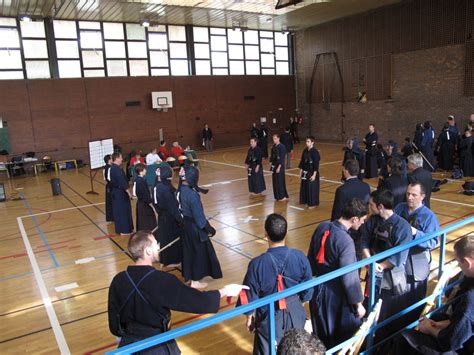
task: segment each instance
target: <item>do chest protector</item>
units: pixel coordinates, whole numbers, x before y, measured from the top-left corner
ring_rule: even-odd
[[[393,268],[384,271],[382,275],[376,275],[376,278],[380,277],[382,278],[380,288],[384,290],[391,290],[393,295],[401,295],[407,291],[407,279],[404,266],[394,266]],[[389,223],[390,224],[378,224],[374,230],[373,236],[370,247],[372,254],[377,254],[387,250],[395,246],[392,240],[393,225]]]

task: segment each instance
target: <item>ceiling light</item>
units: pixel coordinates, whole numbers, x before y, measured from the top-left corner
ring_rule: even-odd
[[[149,27],[150,26],[150,22],[148,21],[142,21],[141,25],[144,27]]]
[[[21,16],[20,19],[20,21],[25,22],[31,22],[31,18],[28,16]]]

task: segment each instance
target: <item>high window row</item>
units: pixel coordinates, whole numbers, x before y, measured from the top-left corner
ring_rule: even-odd
[[[144,27],[139,24],[80,21],[55,20],[51,23],[40,20],[29,22],[20,21],[15,18],[0,18],[0,79],[76,78],[83,77],[213,75],[291,75],[291,48],[288,34],[279,32],[250,30],[244,32],[234,29],[165,25]]]

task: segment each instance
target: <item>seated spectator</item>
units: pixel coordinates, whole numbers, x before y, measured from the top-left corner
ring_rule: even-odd
[[[407,355],[414,354],[474,354],[474,236],[468,236],[455,243],[454,247],[455,256],[464,275],[464,279],[461,284],[460,291],[457,296],[459,297],[452,305],[452,314],[448,317],[446,313],[436,314],[430,319],[424,319],[419,324],[419,331],[413,330],[406,330],[396,339],[391,354],[403,354]]]
[[[183,165],[183,164],[185,161],[185,159],[181,158],[180,160],[179,157],[184,156],[185,156],[185,150],[181,147],[177,141],[175,142],[173,142],[173,146],[171,150],[171,155],[178,159],[179,165]]]
[[[170,155],[170,153],[166,145],[166,141],[165,140],[161,140],[160,142],[160,146],[158,154],[164,162]]]
[[[161,162],[162,160],[157,153],[157,149],[155,148],[153,148],[150,153],[147,154],[146,159],[146,165],[150,165]]]
[[[277,351],[277,355],[321,355],[325,354],[326,348],[324,344],[314,335],[309,333],[303,329],[289,329],[285,334],[278,346]]]
[[[142,164],[144,163],[144,159],[141,155],[141,151],[137,151],[133,157],[131,158],[130,162],[130,166],[134,166],[141,163]]]
[[[177,158],[185,153],[183,149],[176,140],[175,142],[173,142],[171,150],[171,155],[174,155],[176,159]]]

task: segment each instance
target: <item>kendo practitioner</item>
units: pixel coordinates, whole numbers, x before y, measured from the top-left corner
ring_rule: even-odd
[[[369,131],[366,135],[363,141],[366,146],[365,151],[365,155],[366,159],[365,160],[366,164],[365,171],[365,178],[372,178],[378,176],[377,161],[377,149],[378,135],[375,131],[375,127],[372,123],[369,126]]]
[[[133,185],[133,196],[137,196],[136,215],[136,226],[137,230],[154,230],[157,225],[157,221],[158,215],[155,209],[148,185],[145,179],[146,171],[146,166],[140,163],[135,165],[136,178]]]
[[[406,200],[406,194],[408,183],[407,178],[402,175],[402,160],[397,157],[392,157],[388,163],[388,172],[389,176],[385,178],[381,178],[379,181],[378,188],[381,189],[386,189],[392,192],[394,199],[394,205],[395,207]]]
[[[171,167],[167,166],[161,166],[156,171],[157,177],[153,193],[155,207],[158,213],[158,224],[157,239],[163,249],[166,246],[177,238],[183,235],[182,227],[183,225],[183,218],[179,210],[177,201],[175,195],[176,190],[172,184],[172,177],[173,173]],[[183,247],[181,239],[175,243],[160,254],[160,260],[163,265],[170,267],[178,266],[182,261],[182,251]]]
[[[453,161],[455,153],[456,143],[456,137],[453,136],[449,129],[449,124],[446,122],[438,138],[437,145],[438,165],[440,169],[447,171],[453,170]]]
[[[290,132],[290,128],[286,126],[286,129],[284,133],[280,135],[280,140],[281,142],[285,147],[287,153],[286,156],[286,169],[290,169],[291,167],[291,156],[293,153],[293,142],[294,144],[293,138]]]
[[[417,153],[421,148],[421,142],[422,144],[424,126],[423,123],[420,123],[416,125],[415,130],[413,142],[414,146],[415,144],[415,149],[418,150]]]
[[[113,222],[112,198],[111,194],[110,181],[110,170],[112,163],[112,159],[110,154],[107,154],[104,158],[104,160],[105,164],[103,174],[104,172],[104,179],[106,183],[105,186],[105,197],[106,217],[106,222]]]
[[[261,122],[261,126],[258,132],[258,145],[262,151],[262,155],[264,159],[268,158],[268,131],[266,127],[265,126],[264,122]]]
[[[388,165],[388,161],[392,158],[397,158],[401,160],[402,164],[402,176],[406,178],[407,177],[407,173],[406,160],[403,154],[401,154],[398,150],[398,144],[392,140],[389,140],[387,146],[386,145],[387,163],[387,167]],[[388,172],[387,171],[387,175],[383,175],[384,177],[388,176]]]
[[[113,217],[115,224],[115,233],[122,235],[126,235],[132,233],[133,229],[133,224],[131,206],[131,194],[129,190],[128,181],[124,171],[122,170],[121,165],[123,161],[122,153],[117,152],[112,154],[112,164],[110,168],[110,184],[112,200]]]
[[[419,182],[423,185],[425,192],[425,197],[423,201],[426,207],[430,208],[430,201],[432,189],[433,181],[431,172],[423,169],[423,160],[422,156],[418,153],[408,156],[407,164],[407,168],[409,173],[407,177],[409,183]]]
[[[447,121],[449,127],[448,128],[452,136],[453,136],[455,140],[456,150],[457,148],[457,144],[459,144],[459,141],[460,133],[455,121],[455,117],[453,115],[449,115]]]
[[[391,192],[387,190],[376,190],[371,193],[369,201],[369,207],[371,212],[371,216],[361,228],[362,241],[361,239],[362,254],[364,258],[368,258],[379,253],[400,245],[408,243],[413,239],[411,228],[407,221],[398,215],[393,210],[393,196]],[[380,322],[401,311],[405,305],[405,293],[409,291],[406,278],[405,265],[408,254],[408,249],[376,263],[376,293],[383,301],[378,322]],[[375,341],[377,343],[400,328],[399,321],[395,321],[377,331]]]
[[[459,146],[461,161],[460,159],[461,166],[462,172],[463,170],[463,175],[469,177],[474,176],[474,168],[473,153],[474,147],[472,134],[471,130],[467,129],[466,130],[464,135]]]
[[[411,355],[415,354],[446,355],[462,354],[463,355],[470,355],[474,353],[474,236],[468,236],[461,239],[455,243],[454,248],[455,257],[463,274],[463,279],[460,285],[460,290],[456,295],[457,299],[452,304],[448,312],[438,313],[422,320],[419,324],[419,330],[405,330],[396,340],[391,352],[392,355],[398,354]]]
[[[405,158],[404,161],[410,155],[415,153],[410,137],[406,137],[405,140],[404,145],[402,148],[401,152],[404,158]]]
[[[363,179],[365,172],[365,155],[362,151],[359,146],[359,139],[355,137],[346,141],[346,145],[344,148],[344,154],[342,163],[342,167],[344,167],[346,161],[351,159],[352,160],[356,160],[359,164],[359,172],[358,176],[360,180],[364,180]],[[344,174],[342,174],[342,179],[344,182]]]
[[[421,150],[425,158],[424,165],[423,164],[424,169],[429,171],[433,171],[435,165],[433,148],[435,139],[435,133],[433,129],[430,121],[426,121],[423,125],[423,131],[421,143]]]
[[[202,144],[204,148],[205,146],[206,151],[212,151],[213,149],[213,133],[211,129],[209,127],[206,123],[202,131]]]
[[[427,235],[440,229],[439,222],[435,214],[427,207],[423,205],[423,200],[425,196],[424,186],[417,182],[409,185],[406,194],[406,201],[395,207],[395,213],[407,221],[411,225],[412,239],[418,239]],[[431,255],[431,251],[438,243],[437,237],[428,241],[411,248],[410,248],[405,268],[409,290],[406,296],[406,308],[426,297],[428,278],[430,271]],[[418,319],[424,306],[415,310],[404,316],[404,320],[407,326]]]
[[[343,174],[345,178],[345,182],[340,186],[336,190],[331,215],[331,221],[338,220],[342,215],[343,206],[350,200],[353,198],[358,198],[365,202],[363,203],[368,203],[370,192],[370,186],[366,183],[358,179],[359,169],[359,163],[355,160],[347,160],[343,168]]]
[[[250,135],[251,139],[253,137],[258,139],[259,135],[259,130],[256,123],[254,122],[252,125],[252,127],[250,131]]]
[[[278,201],[284,201],[288,199],[288,194],[286,189],[285,172],[285,160],[286,150],[283,144],[280,143],[280,136],[277,134],[273,134],[273,140],[274,144],[271,149],[270,166],[270,170],[272,173],[272,178],[274,198]]]
[[[262,153],[261,149],[257,145],[257,138],[253,136],[250,140],[250,145],[245,162],[247,169],[249,193],[260,194],[266,189],[262,160]]]
[[[227,285],[219,290],[201,292],[185,285],[174,275],[155,269],[152,264],[159,261],[160,247],[153,235],[146,231],[139,231],[131,235],[128,245],[128,250],[135,261],[134,265],[128,266],[127,270],[119,273],[114,277],[109,288],[108,303],[108,319],[110,332],[120,338],[119,348],[149,337],[163,333],[170,329],[171,310],[198,314],[217,313],[220,305],[220,298],[237,296],[244,286],[233,284]],[[175,339],[152,347],[135,354],[146,354],[173,355],[181,353]]]
[[[320,159],[319,151],[314,146],[315,139],[312,135],[306,138],[306,147],[303,151],[299,165],[301,181],[300,188],[300,204],[304,204],[311,208],[313,208],[319,205],[320,181],[319,167]]]
[[[285,244],[285,239],[287,231],[287,222],[283,216],[274,213],[267,216],[265,223],[265,234],[269,247],[267,251],[250,261],[243,283],[251,289],[247,291],[242,291],[237,304],[238,306],[283,290],[312,279],[311,268],[307,258],[300,250],[288,248]],[[302,303],[309,301],[313,294],[313,289],[307,289],[295,295],[279,300],[275,306],[275,333],[276,342],[279,343],[286,331],[290,329],[304,329],[306,318],[306,312]],[[246,324],[247,330],[255,332],[253,354],[270,355],[270,347],[275,345],[269,343],[268,307],[257,308],[254,316],[253,311],[246,314],[247,318]]]
[[[210,238],[216,234],[216,230],[211,226],[205,215],[199,194],[200,192],[207,193],[209,190],[202,189],[198,186],[199,174],[199,170],[191,165],[180,170],[181,185],[178,189],[177,196],[180,211],[183,216],[184,222],[182,241],[183,247],[183,253],[182,270],[185,280],[190,282],[191,287],[198,288],[205,288],[208,284],[199,282],[204,277],[209,276],[215,279],[222,278],[222,271],[215,251]]]
[[[389,157],[382,144],[377,144],[377,153],[376,151],[377,157],[377,161],[378,175],[384,177],[388,176],[388,172],[387,167]]]
[[[358,271],[354,271],[315,287],[313,297],[310,303],[310,309],[313,331],[323,342],[327,348],[331,348],[353,336],[361,324],[361,319],[365,314],[365,309],[362,304],[364,297],[362,293],[359,275]],[[367,218],[367,205],[362,200],[354,198],[345,203],[343,207],[342,216],[337,220],[330,222],[324,222],[319,225],[313,234],[308,253],[308,257],[314,277],[318,277],[353,263],[357,261],[354,243],[348,230],[358,230]]]

